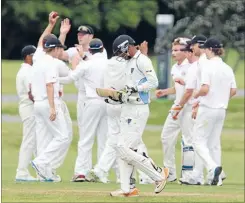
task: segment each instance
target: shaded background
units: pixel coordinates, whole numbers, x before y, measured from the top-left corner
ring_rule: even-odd
[[[48,14],[53,10],[59,12],[60,18],[54,30],[54,34],[59,35],[59,26],[60,20],[66,17],[71,18],[72,27],[70,32],[67,37],[66,44],[68,47],[76,44],[76,31],[78,26],[84,24],[91,25],[95,31],[95,36],[102,39],[110,57],[112,43],[115,37],[121,34],[127,34],[132,36],[139,43],[146,39],[149,43],[150,53],[157,52],[164,48],[169,48],[174,37],[179,36],[184,36],[191,37],[197,34],[203,34],[207,36],[216,36],[220,38],[226,47],[231,47],[237,50],[240,54],[240,59],[244,59],[244,39],[245,25],[244,20],[245,14],[245,0],[142,0],[51,0],[44,1],[40,0],[18,0],[2,0],[2,59],[20,59],[20,51],[22,47],[28,44],[37,44],[40,35],[48,24]],[[173,29],[169,31],[163,39],[156,39],[156,14],[172,14],[176,17]]]

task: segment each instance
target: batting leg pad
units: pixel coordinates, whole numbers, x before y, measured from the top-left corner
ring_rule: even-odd
[[[123,160],[129,164],[135,166],[135,168],[139,169],[140,170],[150,177],[152,180],[157,181],[161,181],[165,178],[161,172],[162,170],[160,167],[156,166],[152,159],[146,156],[144,156],[129,148],[125,146],[119,145],[118,144],[117,151],[118,149],[118,154],[122,160]]]
[[[182,157],[182,171],[192,171],[194,166],[194,158],[195,160],[194,154],[194,150],[192,146],[183,146]]]

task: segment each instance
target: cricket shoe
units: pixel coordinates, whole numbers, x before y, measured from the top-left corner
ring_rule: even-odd
[[[223,182],[227,177],[226,176],[226,175],[222,169],[221,175],[220,173],[220,176]]]
[[[138,197],[139,195],[139,190],[136,188],[130,189],[130,192],[128,193],[123,192],[121,189],[114,191],[110,193],[110,196],[115,197]]]
[[[28,174],[26,175],[19,176],[19,175],[15,177],[15,182],[37,182],[38,180],[39,179],[35,178],[32,176]]]
[[[108,181],[107,177],[103,176],[102,173],[97,172],[93,169],[87,174],[86,179],[87,180],[90,182],[96,182],[109,183],[109,179]]]
[[[186,179],[184,178],[180,178],[179,180],[179,184],[188,185],[204,185],[204,181],[200,180],[198,180],[191,178]]]
[[[72,182],[86,182],[87,181],[85,177],[85,175],[79,174],[75,175],[72,177],[71,183]]]
[[[166,168],[166,167],[162,169],[162,173],[164,178],[162,181],[157,181],[155,182],[156,186],[154,192],[157,194],[161,192],[165,187],[167,182],[167,179],[169,175],[169,168]]]
[[[53,182],[51,178],[53,175],[51,167],[50,167],[47,165],[43,166],[45,165],[42,165],[38,164],[33,161],[31,161],[31,164],[32,166],[35,170],[38,175],[42,178],[49,182]]]
[[[169,172],[169,175],[167,179],[168,182],[175,182],[177,180],[176,175],[176,173]]]
[[[213,177],[212,180],[211,185],[217,185],[219,181],[219,177],[222,171],[222,167],[220,166],[217,167],[212,170],[211,171],[211,176]]]

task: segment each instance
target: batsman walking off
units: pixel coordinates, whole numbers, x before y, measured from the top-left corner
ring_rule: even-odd
[[[137,150],[142,141],[142,136],[149,114],[149,107],[150,97],[149,92],[152,88],[156,88],[158,84],[158,80],[154,71],[151,60],[140,52],[135,46],[135,42],[129,35],[121,35],[113,41],[116,43],[119,51],[121,51],[124,58],[129,59],[126,69],[126,83],[125,90],[127,95],[137,98],[135,101],[127,102],[127,98],[123,103],[120,119],[120,129],[121,131],[118,139],[117,150],[119,158],[121,189],[111,192],[111,196],[138,196],[139,194],[137,188],[130,189],[130,178],[134,173],[134,168],[139,169],[155,181],[156,184],[155,193],[159,193],[164,189],[169,172],[167,168],[163,169],[155,165],[155,164],[150,157],[146,156],[146,153],[138,153]]]

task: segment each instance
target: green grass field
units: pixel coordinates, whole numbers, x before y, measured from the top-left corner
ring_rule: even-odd
[[[64,181],[60,183],[15,183],[14,181],[18,158],[18,151],[22,136],[21,131],[21,124],[15,123],[2,123],[2,201],[5,202],[243,202],[244,198],[244,130],[234,130],[224,131],[222,135],[222,160],[224,169],[227,177],[222,187],[210,186],[186,186],[175,183],[169,183],[163,192],[158,195],[153,194],[154,185],[138,185],[141,196],[136,198],[113,198],[109,196],[109,192],[119,188],[119,185],[115,183],[115,177],[113,172],[110,175],[111,184],[93,183],[71,183],[70,180],[73,174],[74,166],[77,150],[77,144],[78,136],[76,127],[74,127],[74,138],[65,162],[58,171]],[[160,137],[160,131],[145,131],[143,138],[149,151],[150,156],[155,160],[157,164],[162,165],[163,158]],[[180,168],[180,144],[178,144],[176,154],[178,175]],[[95,163],[97,157],[93,156],[93,162]],[[34,174],[34,169],[29,170]],[[95,156],[96,150],[93,151]]]
[[[20,68],[21,61],[14,61],[2,60],[2,94],[15,94],[16,92],[15,82],[15,78],[19,68]],[[244,89],[244,61],[240,61],[239,66],[235,74],[237,82],[237,85],[239,89]],[[237,53],[235,51],[231,50],[229,53],[229,56],[227,62],[232,68],[234,66],[238,57]],[[65,93],[76,93],[77,91],[73,84],[69,85],[66,85],[64,91],[65,89]],[[156,57],[152,57],[153,65],[156,69],[157,66]]]
[[[169,183],[164,191],[158,195],[153,194],[154,185],[138,185],[140,192],[140,197],[134,198],[113,198],[109,196],[110,191],[118,189],[119,185],[115,183],[115,175],[111,171],[110,176],[111,183],[107,184],[97,183],[74,183],[70,182],[73,172],[77,152],[78,132],[77,126],[74,126],[74,138],[65,162],[58,171],[63,180],[61,183],[15,183],[14,181],[18,159],[18,153],[22,137],[22,127],[21,123],[2,123],[2,202],[244,202],[244,98],[234,98],[230,102],[222,136],[222,162],[227,177],[222,187],[200,186],[186,186],[175,183]],[[15,80],[16,74],[22,61],[12,61],[2,60],[2,94],[16,94],[15,85]],[[155,129],[154,131],[145,131],[143,138],[149,151],[150,156],[155,160],[157,164],[162,165],[163,157],[159,130]],[[159,125],[163,125],[171,105],[173,101],[163,100],[154,100],[150,105],[151,113],[147,124]],[[18,103],[2,103],[2,114],[18,115]],[[239,69],[235,72],[238,88],[244,88],[244,63],[240,62]],[[67,103],[72,119],[76,120],[76,102],[69,102]],[[176,152],[176,158],[178,173],[180,173],[180,141],[179,139]],[[234,65],[237,59],[237,54],[232,50],[228,59],[228,65]],[[75,85],[65,86],[65,93],[76,93]],[[93,155],[93,163],[96,164],[96,147],[94,147]],[[153,63],[156,68],[156,58],[152,57]],[[34,176],[34,170],[30,168],[30,170]]]
[[[230,102],[226,119],[224,127],[227,128],[237,128],[244,129],[244,98],[233,98]],[[169,110],[173,102],[174,101],[158,99],[151,102],[150,106],[150,110],[151,112],[149,117],[148,124],[159,125],[163,125],[164,122],[167,116]],[[2,114],[17,115],[18,115],[18,104],[16,103],[2,103]],[[76,103],[74,102],[67,102],[67,105],[69,109],[72,120],[76,120]]]

